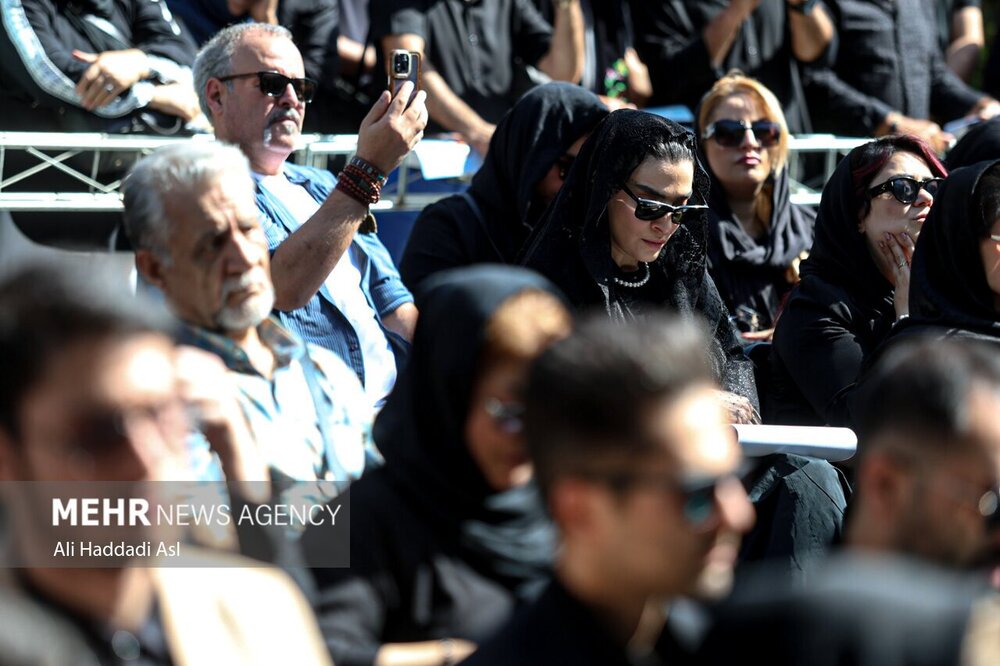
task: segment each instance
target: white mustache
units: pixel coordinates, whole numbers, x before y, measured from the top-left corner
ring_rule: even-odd
[[[269,280],[267,273],[260,267],[255,267],[239,276],[227,278],[223,283],[222,288],[222,298],[224,302],[233,293],[249,287],[257,285],[268,286]]]
[[[268,120],[267,125],[269,126],[287,119],[287,120],[291,120],[298,124],[300,120],[300,117],[298,113],[295,109],[287,108],[282,108],[272,113]]]

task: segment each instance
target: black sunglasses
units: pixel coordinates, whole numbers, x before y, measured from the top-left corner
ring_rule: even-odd
[[[681,500],[682,514],[689,525],[696,529],[706,527],[716,514],[718,491],[719,486],[729,482],[740,483],[740,476],[743,472],[744,465],[732,473],[718,476],[708,476],[689,479],[677,479],[674,475],[645,473],[628,473],[599,475],[589,475],[593,479],[605,482],[614,492],[621,493],[638,486],[652,487],[665,492],[676,494]]]
[[[779,142],[781,135],[781,126],[776,122],[764,120],[751,122],[728,119],[716,121],[708,126],[702,136],[703,141],[713,138],[721,146],[730,148],[740,146],[747,130],[752,132],[758,144],[764,147],[771,147]]]
[[[907,176],[898,176],[889,179],[881,184],[869,189],[867,193],[870,200],[884,192],[891,192],[895,199],[902,204],[912,204],[916,199],[921,189],[926,190],[932,197],[936,195],[944,179],[935,177],[923,181]]]
[[[672,221],[676,224],[681,224],[687,211],[701,209],[708,209],[707,205],[688,204],[682,205],[674,205],[667,203],[639,197],[632,192],[627,185],[623,185],[622,190],[636,202],[635,217],[644,221],[653,221],[661,218],[668,214],[672,214]]]
[[[291,84],[298,99],[304,103],[310,103],[314,98],[318,85],[316,81],[309,78],[291,78],[276,72],[262,71],[252,73],[236,74],[218,78],[221,83],[236,79],[257,76],[261,92],[272,97],[280,97],[285,91],[287,86]]]
[[[989,490],[981,496],[978,502],[978,508],[980,513],[986,521],[988,531],[1000,530],[1000,485],[997,488]]]

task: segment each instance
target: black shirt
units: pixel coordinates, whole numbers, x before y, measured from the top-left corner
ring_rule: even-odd
[[[945,65],[938,41],[934,3],[922,0],[830,0],[829,5],[835,21],[839,45],[829,67],[809,66],[806,71],[807,92],[814,125],[818,130],[847,135],[871,135],[890,111],[896,111],[909,117],[947,122],[966,114],[982,95],[966,85]]]
[[[461,663],[465,666],[553,666],[559,664],[578,666],[654,666],[687,662],[684,651],[668,630],[664,632],[651,655],[629,656],[626,647],[617,640],[591,609],[575,597],[557,580],[553,581],[539,599],[516,614],[503,629],[483,645],[469,658]]]
[[[515,79],[515,59],[533,66],[548,52],[552,36],[552,28],[528,0],[372,0],[372,29],[376,45],[387,35],[413,34],[424,38],[425,68],[432,68],[440,74],[453,92],[487,122],[496,124],[516,100]]]
[[[785,0],[764,0],[743,24],[720,68],[713,67],[702,35],[704,29],[713,18],[730,4],[729,0],[646,0],[631,3],[636,49],[649,70],[654,90],[654,102],[660,104],[684,104],[694,110],[701,98],[726,71],[737,68],[760,81],[774,93],[782,104],[789,128],[794,133],[809,131],[810,126],[797,63],[792,52],[790,30]]]

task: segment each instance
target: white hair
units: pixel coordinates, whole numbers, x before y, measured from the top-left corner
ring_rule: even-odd
[[[193,67],[193,79],[201,110],[211,122],[212,115],[208,106],[206,94],[206,86],[209,79],[220,78],[233,74],[231,61],[234,53],[245,35],[251,32],[261,32],[293,41],[292,33],[285,27],[278,25],[251,22],[232,25],[219,31],[198,52]]]
[[[124,199],[124,221],[126,232],[134,248],[148,250],[169,263],[168,243],[171,222],[165,211],[166,197],[176,194],[187,196],[224,175],[233,175],[246,181],[248,192],[253,192],[253,183],[248,160],[236,146],[219,142],[193,140],[164,147],[139,161],[122,184]]]

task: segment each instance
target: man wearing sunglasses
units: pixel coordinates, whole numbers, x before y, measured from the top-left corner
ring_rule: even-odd
[[[468,660],[469,666],[520,664],[628,664],[633,656],[669,660],[679,649],[663,626],[663,613],[673,599],[685,595],[717,596],[728,592],[741,536],[753,525],[753,509],[737,476],[741,452],[713,393],[702,331],[675,318],[657,317],[627,326],[604,320],[591,320],[542,355],[532,373],[526,393],[525,432],[537,480],[560,535],[555,579],[541,596]]]
[[[908,341],[890,349],[861,388],[858,430],[861,458],[857,469],[856,498],[848,521],[846,541],[850,548],[918,557],[944,567],[982,571],[1000,590],[1000,419],[1000,367],[995,350],[953,340],[932,342]]]
[[[427,118],[424,93],[406,85],[394,99],[386,92],[378,99],[359,128],[356,168],[364,173],[360,180],[339,183],[329,172],[284,162],[296,145],[308,105],[316,91],[316,82],[304,77],[303,61],[286,28],[267,24],[239,24],[220,31],[199,53],[193,70],[200,103],[213,124],[217,138],[238,145],[250,161],[257,187],[256,200],[270,253],[277,315],[282,323],[305,340],[333,350],[355,371],[375,406],[380,406],[394,384],[397,367],[406,353],[417,312],[385,247],[374,233],[368,205],[378,198],[378,186],[420,140]],[[366,192],[359,191],[365,177],[370,183]],[[357,233],[366,219],[371,221],[363,233]]]

